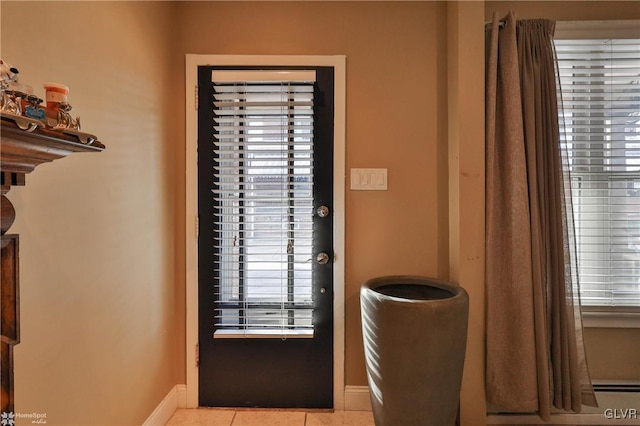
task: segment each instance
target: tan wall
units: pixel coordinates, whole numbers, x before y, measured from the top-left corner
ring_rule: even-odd
[[[378,275],[395,274],[421,274],[444,278],[448,276],[446,216],[446,179],[446,123],[437,119],[446,113],[446,106],[437,102],[446,84],[442,58],[446,34],[442,23],[447,20],[444,4],[433,2],[386,3],[382,2],[192,2],[181,4],[183,35],[181,50],[185,53],[216,54],[289,54],[322,55],[343,54],[347,56],[346,169],[356,167],[388,167],[389,190],[385,192],[346,191],[346,385],[366,385],[366,380],[359,317],[359,286],[364,280]]]
[[[469,295],[469,314],[467,346],[461,394],[460,415],[462,425],[484,425],[486,408],[484,378],[485,374],[485,310],[484,261],[485,257],[484,218],[485,195],[484,190],[484,46],[483,4],[479,2],[447,2],[447,42],[448,84],[447,88],[449,167],[449,236],[450,278],[466,289]]]
[[[636,328],[615,329],[605,328],[590,328],[585,330],[584,334],[588,360],[591,375],[594,380],[640,380],[640,331]]]
[[[33,85],[37,94],[43,96],[42,83],[51,80],[69,85],[73,113],[82,116],[83,130],[98,135],[108,148],[103,153],[77,154],[39,167],[27,177],[27,186],[13,188],[8,195],[17,209],[17,220],[10,232],[20,233],[21,279],[21,342],[15,349],[16,411],[24,413],[46,413],[47,424],[141,424],[179,379],[176,353],[183,353],[183,344],[176,337],[175,323],[174,242],[173,149],[183,137],[172,129],[174,117],[184,114],[169,109],[173,85],[181,85],[170,74],[173,58],[171,33],[167,31],[175,7],[173,3],[121,2],[1,2],[1,57],[20,69],[23,82]]]
[[[501,1],[497,2],[487,1],[485,5],[485,20],[490,21],[494,11],[498,11],[498,16],[502,17],[510,10],[515,11],[518,19],[531,19],[542,18],[560,21],[583,20],[615,20],[640,19],[640,4],[636,1]],[[640,329],[598,329],[585,329],[585,341],[589,366],[593,380],[612,380],[616,379],[637,380],[640,376],[640,362],[638,362],[638,345],[640,341]]]
[[[534,19],[541,18],[559,21],[584,20],[615,20],[640,19],[640,7],[637,1],[485,1],[485,21],[491,21],[494,10],[501,19],[511,10],[515,12],[518,19]]]

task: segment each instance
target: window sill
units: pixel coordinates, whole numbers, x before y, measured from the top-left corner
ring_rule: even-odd
[[[640,310],[637,309],[623,310],[588,308],[583,307],[582,310],[583,324],[584,328],[640,328]]]
[[[300,330],[285,330],[276,328],[274,329],[230,329],[216,330],[213,335],[214,339],[282,339],[284,340],[292,338],[314,338],[314,331],[310,329]]]

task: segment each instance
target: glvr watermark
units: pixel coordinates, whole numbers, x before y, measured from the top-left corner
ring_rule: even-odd
[[[12,426],[16,425],[18,420],[26,419],[31,421],[32,424],[45,424],[47,423],[46,419],[47,415],[46,413],[23,413],[5,412],[0,413],[0,424],[3,426]]]
[[[608,408],[604,410],[604,415],[606,419],[627,420],[638,419],[638,410],[635,408],[618,409],[616,408]]]

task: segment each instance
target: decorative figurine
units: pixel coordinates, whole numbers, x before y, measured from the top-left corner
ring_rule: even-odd
[[[21,100],[17,93],[9,89],[11,83],[17,83],[19,71],[14,67],[0,59],[0,111],[20,116],[22,112],[21,105]]]
[[[39,120],[44,122],[46,118],[44,109],[40,107],[42,100],[36,96],[32,95],[28,95],[26,99],[27,103],[26,107],[24,109],[24,115],[29,118]]]
[[[80,131],[80,117],[73,118],[70,113],[71,109],[72,109],[71,105],[65,102],[59,102],[58,104],[57,123],[56,128],[65,128]]]
[[[9,85],[9,82],[17,82],[18,78],[19,70],[4,61],[0,58],[0,76],[1,80],[0,83],[0,89],[8,89]]]

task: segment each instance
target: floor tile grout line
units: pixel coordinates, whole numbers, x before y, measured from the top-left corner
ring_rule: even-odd
[[[331,411],[327,417],[324,413],[301,410],[293,410],[298,412],[298,414],[304,414],[303,418],[295,416],[297,417],[296,426],[307,426],[324,423],[324,420],[317,424],[317,418],[325,419],[330,421],[332,425],[345,424],[344,422],[346,418],[350,418],[352,416],[346,416],[347,412],[342,410],[338,416],[335,411]],[[245,419],[238,410],[228,409],[223,411],[231,412],[231,416],[225,416],[227,420],[223,425],[230,426],[239,426]],[[362,416],[356,416],[357,420],[353,417],[353,421],[359,425],[374,426],[374,421],[368,420],[361,424]],[[169,425],[185,424],[184,419],[171,423],[166,423]],[[285,423],[290,424],[284,420],[290,421],[292,418],[285,415],[285,419],[280,419]],[[207,419],[202,418],[203,423],[199,424],[209,424]],[[198,411],[196,410],[186,409],[185,412]],[[301,423],[297,423],[300,419],[304,421]],[[279,410],[277,411],[284,412],[288,410]],[[211,412],[216,412],[214,408]],[[183,411],[181,410],[176,410],[176,412]],[[240,423],[236,423],[237,419]],[[195,416],[199,418],[202,416]],[[201,413],[204,413],[204,409]]]

